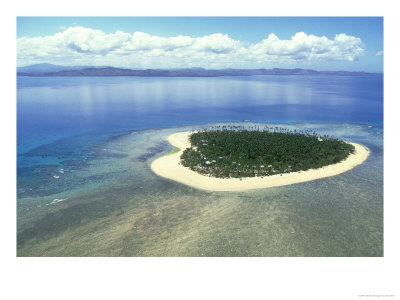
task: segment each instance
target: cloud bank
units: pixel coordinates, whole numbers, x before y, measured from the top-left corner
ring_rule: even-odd
[[[353,61],[364,54],[365,50],[361,39],[341,33],[330,39],[324,36],[307,35],[303,32],[298,32],[288,40],[282,40],[272,33],[265,39],[257,43],[248,45],[242,41],[235,40],[225,34],[216,33],[201,37],[182,36],[166,37],[151,35],[141,32],[130,33],[119,31],[108,34],[100,30],[76,26],[50,36],[38,37],[22,37],[17,39],[17,57],[19,65],[26,65],[35,63],[46,62],[67,65],[110,65],[118,67],[149,68],[185,67],[198,66],[209,68],[242,67],[249,65],[261,65],[276,63],[291,63],[321,61]]]

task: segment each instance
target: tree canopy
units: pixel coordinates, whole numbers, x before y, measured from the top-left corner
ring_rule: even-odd
[[[354,150],[354,146],[331,136],[319,135],[314,131],[291,131],[285,128],[275,127],[265,127],[253,126],[246,128],[242,126],[231,126],[218,126],[191,134],[190,139],[191,147],[185,150],[181,156],[181,164],[199,173],[221,178],[267,176],[278,174],[301,171],[337,163],[347,158]]]

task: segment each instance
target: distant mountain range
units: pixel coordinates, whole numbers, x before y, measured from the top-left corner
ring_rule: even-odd
[[[380,73],[355,72],[343,71],[318,71],[306,69],[282,69],[278,68],[270,69],[215,69],[217,70],[198,68],[166,69],[151,69],[139,70],[120,68],[109,67],[67,66],[61,66],[49,64],[38,64],[34,65],[17,68],[17,76],[40,76],[44,77],[63,76],[133,76],[156,77],[207,77],[230,76],[242,76],[265,75],[332,75],[355,76],[370,76],[383,75]]]
[[[41,75],[48,73],[52,73],[57,72],[71,70],[81,70],[89,67],[87,66],[66,66],[56,65],[45,63],[41,63],[23,67],[17,67],[17,72],[18,74]]]

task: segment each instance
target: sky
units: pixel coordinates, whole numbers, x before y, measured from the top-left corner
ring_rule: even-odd
[[[17,17],[17,67],[41,63],[50,63],[59,65],[110,66],[138,69],[153,68],[179,68],[200,67],[212,69],[235,68],[304,68],[318,70],[343,70],[350,71],[383,72],[383,17],[377,17]]]

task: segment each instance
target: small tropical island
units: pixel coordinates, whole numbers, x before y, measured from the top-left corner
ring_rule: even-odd
[[[267,127],[261,128],[257,126],[246,129],[242,126],[222,126],[211,130],[205,129],[190,136],[191,147],[184,150],[181,159],[182,165],[198,173],[220,178],[234,178],[265,176],[316,169],[328,165],[337,163],[345,159],[355,151],[355,146],[329,136],[320,136],[314,131],[291,131],[287,129],[278,127]]]
[[[215,191],[235,191],[293,184],[336,175],[349,170],[365,161],[369,155],[369,151],[366,147],[359,144],[347,142],[327,135],[320,135],[316,132],[311,130],[301,131],[277,127],[240,126],[223,125],[197,131],[178,133],[172,135],[167,138],[174,148],[169,154],[154,161],[151,166],[153,171],[159,175],[197,188]]]

